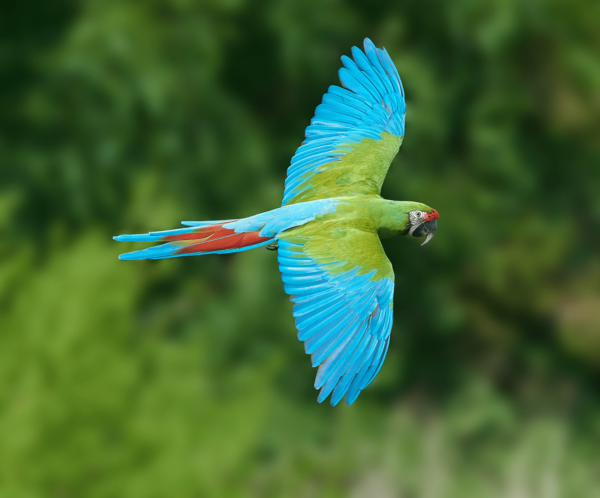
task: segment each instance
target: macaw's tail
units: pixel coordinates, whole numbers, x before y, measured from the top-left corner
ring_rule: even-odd
[[[167,242],[160,245],[120,255],[118,259],[125,260],[159,259],[208,254],[225,254],[243,251],[267,245],[273,240],[274,236],[260,236],[261,229],[255,230],[241,231],[245,228],[254,228],[252,227],[239,227],[241,223],[237,220],[225,220],[223,221],[191,222],[181,222],[191,228],[186,228],[164,231],[151,232],[147,234],[131,235],[121,235],[113,238],[118,241],[137,242]]]

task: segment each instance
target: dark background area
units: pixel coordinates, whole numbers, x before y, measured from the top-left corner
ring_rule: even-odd
[[[0,495],[4,497],[187,497],[226,496],[462,498],[499,497],[596,497],[600,488],[600,53],[600,3],[594,0],[317,1],[59,0],[1,3],[0,12]],[[384,197],[425,202],[440,211],[437,236],[427,247],[405,237],[383,242],[396,271],[395,321],[389,355],[378,377],[352,407],[317,405],[310,362],[296,336],[290,304],[282,289],[275,254],[263,249],[233,255],[146,262],[119,262],[116,255],[141,246],[112,242],[111,235],[176,228],[181,220],[225,219],[252,215],[279,206],[287,167],[325,90],[337,81],[340,58],[367,36],[390,52],[405,85],[408,109],[405,141],[384,185]]]

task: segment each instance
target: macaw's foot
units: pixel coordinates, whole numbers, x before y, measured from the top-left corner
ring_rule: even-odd
[[[278,242],[276,242],[272,244],[266,246],[267,250],[274,251],[278,250]]]

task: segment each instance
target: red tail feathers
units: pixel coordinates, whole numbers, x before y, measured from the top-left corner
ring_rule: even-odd
[[[164,236],[161,240],[167,242],[172,242],[176,244],[181,244],[181,247],[175,251],[175,255],[181,255],[202,252],[207,252],[231,250],[236,250],[271,240],[273,237],[260,237],[259,231],[255,231],[243,233],[236,233],[233,229],[224,228],[222,224],[214,224],[216,225],[203,226],[193,230],[193,232],[188,233]]]

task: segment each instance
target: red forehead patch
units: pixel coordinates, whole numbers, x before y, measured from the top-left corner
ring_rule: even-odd
[[[438,212],[434,209],[433,209],[424,217],[425,221],[433,221],[438,219],[439,217],[439,216]]]

